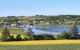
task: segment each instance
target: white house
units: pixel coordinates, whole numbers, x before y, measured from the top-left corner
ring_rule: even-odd
[[[11,27],[16,27],[18,25],[14,24],[11,24]]]

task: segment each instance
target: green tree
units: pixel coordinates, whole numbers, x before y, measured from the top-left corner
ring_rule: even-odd
[[[70,33],[70,39],[79,39],[80,38],[78,34],[77,22],[78,21],[75,21],[72,27],[72,28],[69,33]]]
[[[7,28],[7,27],[3,30],[1,38],[2,41],[8,41],[9,40],[9,36],[11,35],[9,35],[10,33],[10,32]]]
[[[58,39],[69,39],[69,33],[65,31],[63,32],[61,32],[63,33],[58,35]]]
[[[33,35],[32,28],[29,28],[28,32],[27,33],[27,34],[30,38],[31,41],[33,39]]]
[[[77,22],[76,20],[73,25],[71,30],[70,31],[71,34],[77,34],[78,33]]]
[[[63,38],[65,39],[69,39],[70,38],[70,34],[68,32],[64,31],[63,34]]]
[[[31,28],[29,28],[28,32],[27,32],[29,36],[30,36],[34,35],[31,33],[33,33]]]

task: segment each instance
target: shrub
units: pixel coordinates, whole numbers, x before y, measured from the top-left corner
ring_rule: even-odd
[[[62,33],[62,34],[57,35],[58,39],[69,39],[69,33],[65,31],[63,32]]]
[[[18,41],[22,40],[22,38],[20,34],[19,33],[16,37],[16,41]]]
[[[10,35],[9,38],[10,41],[15,41],[14,35]]]
[[[38,35],[33,35],[33,39],[36,40],[52,40],[56,38],[52,35],[44,34],[40,34]]]

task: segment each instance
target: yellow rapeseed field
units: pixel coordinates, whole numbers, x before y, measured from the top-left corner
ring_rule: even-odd
[[[0,45],[39,45],[52,44],[80,44],[80,40],[38,40],[36,41],[20,41],[8,42],[0,42]]]

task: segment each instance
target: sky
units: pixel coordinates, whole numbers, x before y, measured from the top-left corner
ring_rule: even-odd
[[[60,15],[64,14],[64,15],[68,14],[73,15],[80,15],[80,0],[0,0],[0,16],[26,16],[39,15]]]

